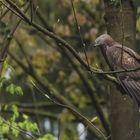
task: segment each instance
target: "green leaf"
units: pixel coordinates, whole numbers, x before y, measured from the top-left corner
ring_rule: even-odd
[[[18,125],[19,127],[30,132],[38,132],[39,134],[39,130],[37,124],[32,122],[27,118],[27,119],[22,122],[19,122]]]
[[[10,94],[14,94],[15,92],[15,85],[14,84],[10,84],[10,85],[6,87],[6,91],[10,93]]]
[[[3,122],[3,118],[1,116],[0,118],[0,133],[3,134],[7,134],[9,131],[9,126],[7,125]]]
[[[23,95],[23,92],[21,87],[16,85],[12,83],[11,85],[10,83],[10,85],[6,87],[6,91],[10,93],[11,94]]]
[[[19,114],[18,109],[16,105],[12,105],[13,116],[12,116],[10,120],[13,121],[15,121],[19,116]]]
[[[16,122],[12,122],[11,125],[11,126],[15,127],[15,128],[11,128],[12,133],[15,137],[19,137],[18,136],[20,133],[19,129],[14,129],[17,128],[18,128],[17,123]]]
[[[49,133],[49,134],[44,135],[43,137],[38,139],[39,140],[54,140],[54,136],[53,135]]]
[[[23,117],[25,120],[29,118],[26,114],[23,114]]]
[[[5,77],[1,77],[0,80],[0,88],[1,90],[6,83],[7,83],[7,79]]]
[[[23,95],[23,92],[21,87],[20,86],[16,86],[15,89],[16,93],[19,95]]]

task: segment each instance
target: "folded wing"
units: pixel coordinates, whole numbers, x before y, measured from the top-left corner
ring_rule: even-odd
[[[140,56],[132,50],[131,49],[124,46],[123,48],[123,52],[122,53],[122,48],[120,44],[117,44],[107,50],[107,54],[108,60],[110,64],[109,64],[112,68],[110,69],[117,70],[131,69],[135,68],[140,67]],[[129,72],[120,73],[116,74],[117,78],[122,86],[126,92],[127,93],[140,104],[140,70],[137,71]]]

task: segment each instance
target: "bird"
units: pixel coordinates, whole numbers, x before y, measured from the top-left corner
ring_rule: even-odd
[[[140,55],[130,48],[121,44],[117,42],[108,34],[103,34],[96,38],[96,39],[94,42],[94,47],[99,47],[105,59],[111,70],[112,71],[125,71],[120,73],[115,73],[115,75],[120,85],[125,92],[126,94],[130,95],[131,98],[137,102],[140,107],[140,69],[136,70],[138,71],[134,71],[132,70],[140,67]],[[127,69],[129,72],[126,72]],[[133,71],[129,71],[130,69]]]

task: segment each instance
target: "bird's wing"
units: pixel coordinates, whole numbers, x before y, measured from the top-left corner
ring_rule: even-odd
[[[126,74],[126,77],[122,78],[122,74],[120,77],[120,74],[117,74],[117,78],[119,81],[121,85],[125,91],[127,93],[140,104],[140,80],[138,81],[137,79],[137,81],[131,77],[128,76],[131,74]]]
[[[140,66],[140,61],[138,61],[140,57],[137,53],[132,50],[131,49],[124,46],[123,49],[123,55],[122,64],[121,61],[122,48],[121,45],[117,45],[113,47],[111,47],[111,48],[108,53],[109,53],[108,58],[111,54],[112,59],[112,61],[110,57],[109,59],[110,63],[113,63],[109,65],[113,65],[115,67],[112,69],[116,70],[123,69],[130,69],[135,68]],[[121,73],[116,74],[117,78],[122,86],[126,92],[127,93],[129,93],[132,97],[133,98],[140,104],[140,70],[137,71]]]
[[[125,46],[121,47],[123,46],[119,44],[114,46],[118,47],[116,48],[122,49],[123,47],[123,50],[131,56],[133,57],[138,61],[140,61],[140,55],[138,54],[133,50]]]

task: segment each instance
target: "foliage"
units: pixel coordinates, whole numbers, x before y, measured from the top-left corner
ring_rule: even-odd
[[[40,140],[54,140],[54,138],[52,134],[47,134],[43,136],[44,137],[37,139]]]
[[[89,95],[89,87],[92,87],[92,95],[96,95],[101,109],[103,112],[106,120],[110,119],[108,111],[110,105],[108,101],[109,89],[110,82],[106,81],[103,76],[95,75],[84,69],[76,60],[74,56],[70,53],[69,58],[74,62],[75,66],[69,60],[67,50],[63,48],[61,43],[39,32],[23,19],[19,26],[15,31],[9,46],[10,46],[0,80],[0,96],[1,94],[0,103],[1,110],[0,125],[0,139],[8,138],[9,137],[15,140],[26,139],[30,139],[25,133],[19,130],[23,130],[30,134],[37,136],[38,140],[53,140],[60,135],[60,140],[66,140],[70,138],[79,139],[79,133],[77,129],[77,124],[86,121],[78,117],[72,111],[65,108],[62,104],[65,104],[75,108],[89,120],[96,117],[98,115],[95,104]],[[56,35],[70,44],[84,62],[88,63],[92,67],[96,69],[100,68],[104,70],[108,69],[102,58],[99,51],[94,49],[90,44],[93,42],[98,35],[106,32],[106,27],[104,19],[104,6],[102,0],[73,0],[74,9],[73,9],[70,0],[29,0],[31,1],[23,0],[12,0],[20,9],[22,12],[26,9],[28,2],[33,2],[34,6],[29,3],[29,8],[25,15],[29,17],[29,21],[32,21],[42,27],[56,34]],[[2,4],[0,4],[0,47],[4,46],[5,42],[9,33],[15,26],[19,19],[19,17],[10,11],[6,12],[7,8]],[[139,30],[140,32],[139,1],[137,0],[138,11],[137,26],[137,42],[140,38]],[[92,123],[102,131],[105,132],[99,117]],[[96,138],[95,134],[88,130],[84,130],[87,135],[84,139],[89,140]],[[112,4],[119,5],[119,0],[112,0]],[[31,84],[31,80],[35,81],[38,88]],[[88,62],[85,55],[85,51],[88,58]],[[90,129],[89,124],[86,127]],[[45,120],[49,118],[49,122]],[[0,64],[0,71],[1,69],[1,62]],[[74,15],[74,11],[75,9],[75,17]],[[44,96],[44,93],[48,95]],[[60,103],[59,105],[55,103]]]
[[[15,137],[14,139],[17,139],[21,134],[21,132],[24,132],[27,136],[29,132],[30,133],[39,133],[39,129],[36,123],[35,123],[30,120],[28,115],[24,114],[20,115],[19,113],[18,106],[14,104],[9,105],[7,104],[5,105],[1,105],[1,110],[6,111],[10,110],[12,112],[10,116],[8,116],[8,120],[5,120],[4,117],[0,116],[0,136],[3,140],[5,136],[3,135],[8,135],[9,133]],[[5,91],[13,95],[13,96],[17,94],[18,95],[23,95],[23,92],[21,86],[18,86],[13,83],[9,83],[9,78],[7,79],[6,77],[2,77],[1,79],[1,83],[0,90],[5,89]],[[4,68],[8,69],[11,67],[6,67]],[[18,120],[20,119],[21,121]]]
[[[28,135],[31,137],[32,133],[39,133],[39,130],[37,124],[30,121],[28,116],[24,114],[23,113],[22,118],[19,114],[18,109],[16,105],[12,105],[11,107],[9,106],[4,106],[4,111],[8,110],[10,107],[12,112],[13,112],[11,116],[10,116],[8,120],[6,120],[2,117],[0,117],[0,130],[1,134],[0,132],[1,137],[5,138],[4,137],[4,135],[8,135],[9,133],[15,137],[14,139],[16,139],[20,136],[18,135],[21,135],[21,131],[22,133],[24,132],[27,136],[29,132],[30,134],[31,132],[31,135]],[[21,120],[23,121],[18,121],[19,118],[23,119]]]

